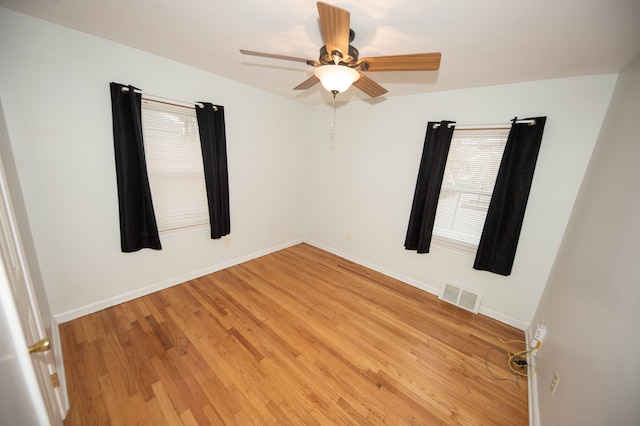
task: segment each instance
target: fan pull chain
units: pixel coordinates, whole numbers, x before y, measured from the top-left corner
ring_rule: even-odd
[[[331,140],[333,140],[335,133],[335,120],[336,112],[335,103],[335,99],[337,92],[338,91],[332,91],[333,96],[332,105],[332,116],[330,125],[330,129],[329,133]]]

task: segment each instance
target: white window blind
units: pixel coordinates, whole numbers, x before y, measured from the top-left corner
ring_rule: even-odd
[[[203,164],[198,127],[195,110],[187,107],[176,106],[161,102],[143,99],[142,104],[142,122],[146,161],[154,208],[159,231],[164,231],[208,224],[209,220]]]
[[[434,240],[469,250],[475,250],[479,242],[504,149],[510,129],[460,129],[454,131],[445,169],[443,182],[437,208],[433,234]]]

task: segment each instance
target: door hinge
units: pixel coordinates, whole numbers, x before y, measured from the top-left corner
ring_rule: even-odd
[[[52,385],[54,389],[60,387],[60,384],[59,379],[57,373],[54,373],[50,376],[51,378]]]

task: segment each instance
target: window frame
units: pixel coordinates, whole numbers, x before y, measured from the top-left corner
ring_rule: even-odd
[[[141,114],[145,159],[153,204],[159,234],[166,235],[185,232],[209,227],[209,213],[203,162],[195,107],[185,106],[143,96]],[[168,182],[175,186],[179,176],[188,176],[188,181],[200,187],[189,190],[196,195],[188,203],[198,202],[199,208],[180,215],[176,209],[181,204],[175,201],[175,192],[166,187]],[[171,133],[171,123],[157,123],[158,117],[152,118],[150,114],[163,115],[169,120],[176,123],[176,128],[183,126],[182,132],[178,131]],[[158,132],[165,132],[161,136]],[[158,167],[165,167],[160,171]],[[187,130],[183,129],[192,126]]]
[[[435,245],[456,250],[469,254],[474,254],[477,250],[494,187],[495,181],[502,158],[510,130],[508,126],[490,127],[463,127],[454,129],[450,148],[445,167],[445,173],[436,211],[436,217],[432,234],[432,241]],[[489,172],[485,170],[475,169],[468,174],[482,172],[484,180],[482,183],[477,182],[470,182],[471,185],[480,185],[480,187],[464,188],[449,184],[451,175],[456,173],[450,171],[451,162],[465,160],[460,158],[459,145],[461,140],[473,140],[477,146],[491,142],[496,143],[499,139],[499,156],[495,151],[489,165],[482,164],[493,169]],[[480,221],[470,219],[463,221],[465,225],[471,226],[475,221],[477,232],[472,235],[468,233],[462,238],[458,232],[451,230],[444,230],[443,226],[438,226],[443,222],[444,207],[440,203],[446,193],[462,193],[476,195],[479,202],[480,197],[486,197],[486,207],[480,207],[484,213]],[[491,174],[490,190],[487,189],[487,173]],[[452,216],[447,216],[453,224],[456,217],[456,213]],[[455,209],[457,213],[460,204],[460,194]],[[468,206],[464,207],[477,210],[479,206]],[[466,153],[467,157],[472,154]]]

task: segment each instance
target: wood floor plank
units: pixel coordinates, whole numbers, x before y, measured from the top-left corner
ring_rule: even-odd
[[[160,408],[164,420],[167,424],[174,425],[179,425],[181,424],[174,402],[170,397],[167,392],[165,387],[161,381],[159,381],[151,385],[155,396],[154,399],[157,399],[157,404]]]
[[[238,403],[232,396],[228,389],[208,367],[206,363],[202,358],[199,353],[195,352],[184,355],[186,365],[193,375],[208,399],[208,404],[204,405],[203,411],[207,418],[214,424],[233,424],[234,414],[241,410],[241,408]]]
[[[221,418],[219,414],[211,405],[206,405],[203,410],[206,416],[207,416],[208,424],[215,425],[220,425],[231,424],[233,423],[226,422]]]
[[[527,425],[527,377],[517,378],[508,368],[506,351],[522,350],[519,343],[504,344],[497,339],[523,340],[522,332],[481,315],[477,315],[438,300],[431,294],[303,243],[60,325],[71,408],[64,425],[106,424],[215,425],[271,424],[314,425],[423,425],[446,424],[481,425]]]
[[[188,426],[197,426],[199,423],[202,424],[202,422],[198,422],[192,414],[191,411],[187,410],[180,415],[180,420],[183,425]]]

